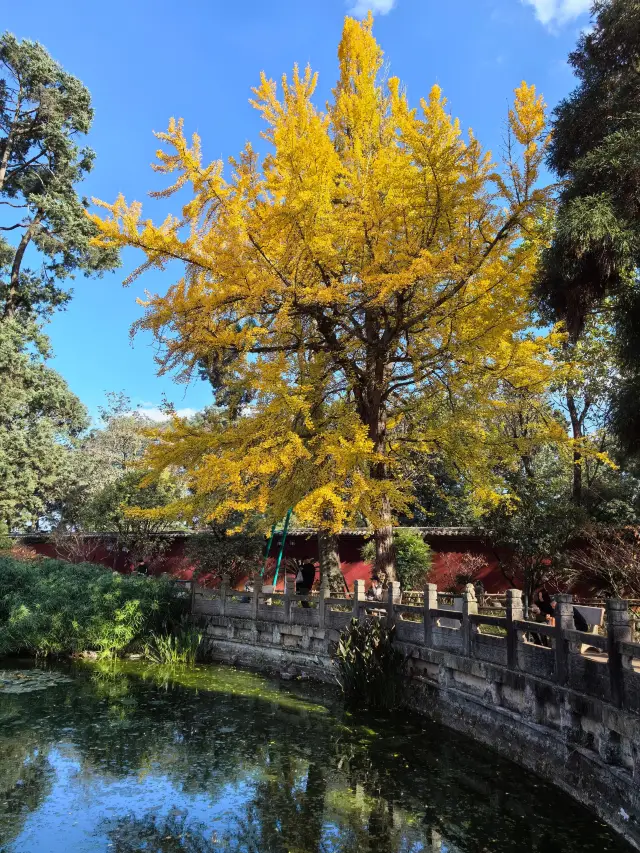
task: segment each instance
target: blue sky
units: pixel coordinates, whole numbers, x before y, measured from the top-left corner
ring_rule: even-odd
[[[436,82],[443,87],[452,111],[466,128],[471,126],[483,144],[498,153],[508,104],[514,87],[523,79],[536,84],[551,107],[575,85],[565,58],[588,21],[589,0],[325,0],[113,0],[100,4],[75,0],[0,0],[3,27],[22,37],[40,41],[67,70],[82,79],[92,93],[96,117],[88,142],[97,151],[96,169],[82,187],[82,193],[112,201],[120,191],[130,200],[144,200],[148,191],[161,185],[149,166],[157,146],[151,131],[165,129],[170,116],[184,117],[186,131],[200,133],[206,158],[225,158],[240,151],[247,139],[257,141],[261,122],[247,101],[262,69],[277,80],[297,62],[319,72],[318,100],[325,102],[337,76],[336,52],[345,13],[376,12],[375,30],[393,74],[402,79],[414,104]],[[207,384],[198,381],[187,388],[155,374],[153,342],[140,334],[131,345],[129,328],[142,312],[136,300],[145,290],[164,291],[173,279],[171,274],[150,273],[125,290],[120,283],[142,258],[127,252],[121,269],[98,280],[77,279],[69,309],[54,318],[48,329],[56,355],[52,362],[94,414],[106,391],[126,391],[135,403],[150,409],[160,404],[163,394],[180,409],[197,409],[211,402]],[[149,200],[145,213],[158,218],[170,208]]]

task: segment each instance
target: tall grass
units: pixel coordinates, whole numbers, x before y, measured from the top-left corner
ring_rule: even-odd
[[[186,665],[190,666],[195,665],[203,636],[190,623],[183,621],[172,633],[152,634],[150,639],[145,645],[145,657],[155,663],[165,665]]]

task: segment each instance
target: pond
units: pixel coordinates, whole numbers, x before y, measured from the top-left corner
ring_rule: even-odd
[[[0,663],[0,851],[6,853],[45,853],[96,851],[174,853],[381,853],[531,851],[582,853],[629,850],[609,829],[556,789],[453,732],[398,713],[393,719],[346,715],[334,691],[309,685],[271,680],[257,674],[215,666],[170,671],[136,662],[28,669],[26,664]]]

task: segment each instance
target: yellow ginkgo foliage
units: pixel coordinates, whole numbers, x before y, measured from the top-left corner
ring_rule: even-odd
[[[313,103],[316,76],[308,69],[283,78],[280,87],[263,75],[252,102],[265,121],[263,158],[249,143],[225,176],[222,162],[202,163],[199,138],[186,139],[181,121],[171,120],[154,170],[176,176],[173,185],[159,195],[190,192],[180,214],[157,225],[141,217],[141,205],[118,198],[105,216],[91,216],[101,231],[100,246],[137,246],[147,254],[140,271],[181,260],[185,274],[163,294],[149,295],[140,327],[151,331],[162,344],[161,369],[189,376],[198,369],[210,373],[220,406],[198,423],[174,421],[151,450],[150,461],[156,470],[175,464],[188,471],[192,493],[184,510],[212,518],[258,511],[275,520],[293,505],[297,519],[332,530],[363,516],[375,529],[379,569],[393,577],[392,518],[411,498],[411,485],[401,480],[398,463],[407,449],[436,455],[468,477],[480,502],[492,502],[501,488],[494,472],[515,452],[500,424],[510,403],[504,388],[536,394],[546,387],[554,370],[551,348],[558,345],[558,333],[535,329],[530,307],[531,282],[551,209],[550,191],[536,186],[547,143],[543,98],[523,82],[508,117],[508,158],[499,170],[471,132],[464,137],[438,86],[413,109],[397,79],[382,79],[383,54],[372,34],[372,17],[362,23],[347,17],[339,50],[340,78],[324,111]]]

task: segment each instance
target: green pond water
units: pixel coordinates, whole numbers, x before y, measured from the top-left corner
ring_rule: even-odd
[[[531,851],[576,853],[629,850],[609,829],[563,794],[470,741],[443,728],[398,714],[392,718],[345,715],[334,692],[224,667],[169,671],[135,662],[30,669],[28,664],[0,663],[0,850],[4,853],[128,851],[263,853],[376,853]]]

